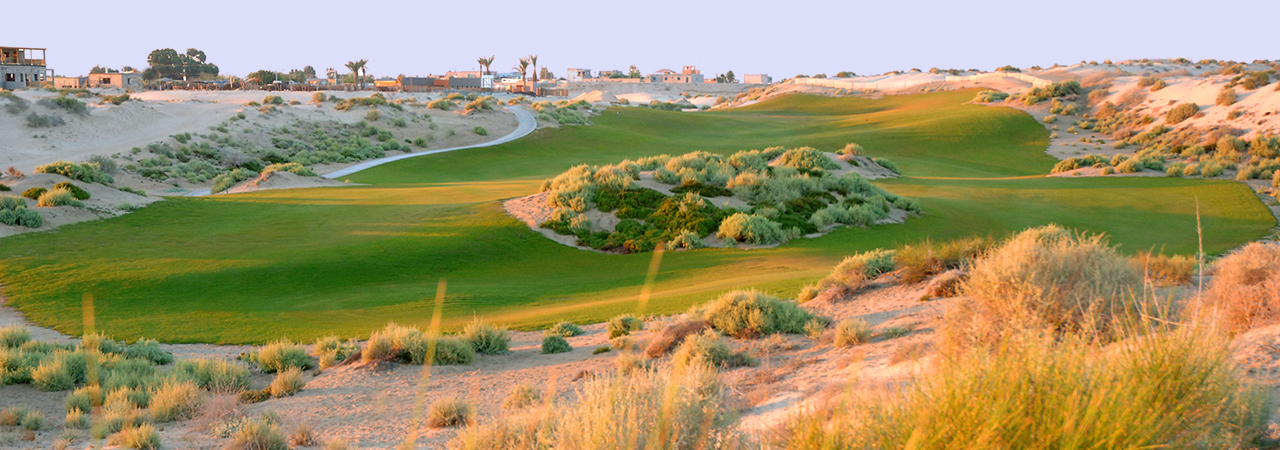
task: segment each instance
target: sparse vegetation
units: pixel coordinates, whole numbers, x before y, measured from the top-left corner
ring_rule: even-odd
[[[706,305],[696,306],[689,312],[690,316],[703,318],[715,329],[729,336],[742,337],[756,337],[776,333],[803,333],[805,324],[814,316],[794,302],[785,301],[758,291],[746,291],[740,290],[726,293]]]
[[[860,319],[849,319],[837,322],[834,328],[834,345],[838,347],[852,346],[866,343],[870,341],[872,334],[871,326],[865,321]]]
[[[1193,103],[1180,103],[1169,110],[1166,114],[1166,123],[1171,125],[1179,123],[1194,116],[1201,111],[1197,104]]]
[[[1254,328],[1275,323],[1280,319],[1280,244],[1250,243],[1239,251],[1231,254],[1216,262],[1214,266],[1214,276],[1206,291],[1207,300],[1226,329],[1236,332],[1242,332]]]
[[[626,336],[633,332],[639,331],[644,328],[644,321],[629,314],[625,314],[610,319],[606,324],[606,326],[610,339],[622,336]]]
[[[542,338],[541,350],[542,354],[552,354],[569,352],[573,350],[573,348],[564,337],[554,334],[547,334]]]
[[[435,402],[431,405],[428,412],[427,423],[429,426],[437,428],[470,425],[474,423],[476,415],[476,407],[474,403],[466,400],[458,399],[446,399]]]

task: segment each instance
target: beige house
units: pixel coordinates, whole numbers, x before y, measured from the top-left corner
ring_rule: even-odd
[[[114,73],[97,73],[88,75],[84,87],[97,88],[105,88],[140,89],[143,87],[141,74],[134,72],[118,72]]]
[[[655,73],[648,76],[649,83],[704,83],[704,77],[696,67],[692,66],[684,66],[680,73],[667,69],[663,69]]]
[[[747,74],[749,75],[744,75],[743,80],[744,84],[772,84],[772,78],[765,74]]]

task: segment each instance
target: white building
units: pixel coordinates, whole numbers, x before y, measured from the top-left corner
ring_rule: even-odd
[[[772,78],[765,74],[750,74],[744,75],[743,82],[746,84],[772,84]]]
[[[569,68],[567,71],[567,81],[572,82],[579,82],[584,80],[593,78],[591,74],[591,70],[587,69]]]

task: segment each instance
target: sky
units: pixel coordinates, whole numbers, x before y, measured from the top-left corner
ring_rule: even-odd
[[[632,64],[645,74],[692,64],[709,76],[733,70],[736,75],[764,73],[779,79],[796,75],[852,71],[861,75],[916,68],[994,69],[1006,65],[1023,67],[1078,63],[1083,60],[1173,58],[1237,60],[1280,59],[1273,29],[1280,6],[1275,0],[1163,1],[1091,0],[1064,2],[990,1],[679,1],[640,2],[549,0],[536,2],[346,1],[275,2],[226,0],[215,2],[125,1],[126,7],[103,7],[100,1],[70,0],[22,20],[7,21],[0,33],[0,46],[48,47],[48,64],[59,75],[83,75],[93,66],[145,68],[147,53],[162,48],[203,50],[224,75],[243,75],[258,70],[288,71],[310,65],[322,74],[330,66],[344,73],[347,60],[368,59],[369,74],[380,76],[444,74],[448,70],[477,70],[477,57],[496,56],[493,71],[510,71],[520,57],[533,54],[558,77],[571,68],[626,70]]]

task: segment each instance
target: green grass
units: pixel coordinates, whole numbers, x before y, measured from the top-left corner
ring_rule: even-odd
[[[36,323],[76,335],[82,330],[82,297],[94,294],[97,328],[120,340],[144,336],[170,342],[261,343],[283,338],[306,341],[329,334],[364,337],[389,322],[425,326],[430,320],[438,280],[448,278],[443,325],[456,331],[476,315],[490,322],[529,330],[565,320],[586,324],[637,311],[637,300],[652,254],[606,255],[566,248],[543,237],[503,213],[500,200],[535,193],[540,182],[578,164],[603,164],[641,156],[702,150],[725,154],[742,149],[806,145],[830,152],[856,141],[872,156],[892,158],[905,177],[878,183],[895,193],[919,199],[928,214],[899,225],[839,230],[819,239],[799,239],[774,249],[749,251],[715,249],[666,253],[645,313],[675,313],[732,289],[755,288],[786,297],[829,271],[845,255],[929,238],[938,241],[974,235],[1002,235],[1049,223],[1109,234],[1122,251],[1133,253],[1154,248],[1184,254],[1196,250],[1195,197],[1200,199],[1207,252],[1219,253],[1264,235],[1276,222],[1246,186],[1235,182],[1163,178],[1041,178],[1056,162],[1044,153],[1048,132],[1031,117],[1012,109],[965,104],[975,93],[964,91],[868,100],[793,96],[727,111],[689,114],[628,107],[592,118],[595,125],[541,130],[514,143],[409,159],[352,175],[350,180],[370,186],[273,191],[208,198],[173,198],[121,217],[0,239],[0,283],[9,302]]]

